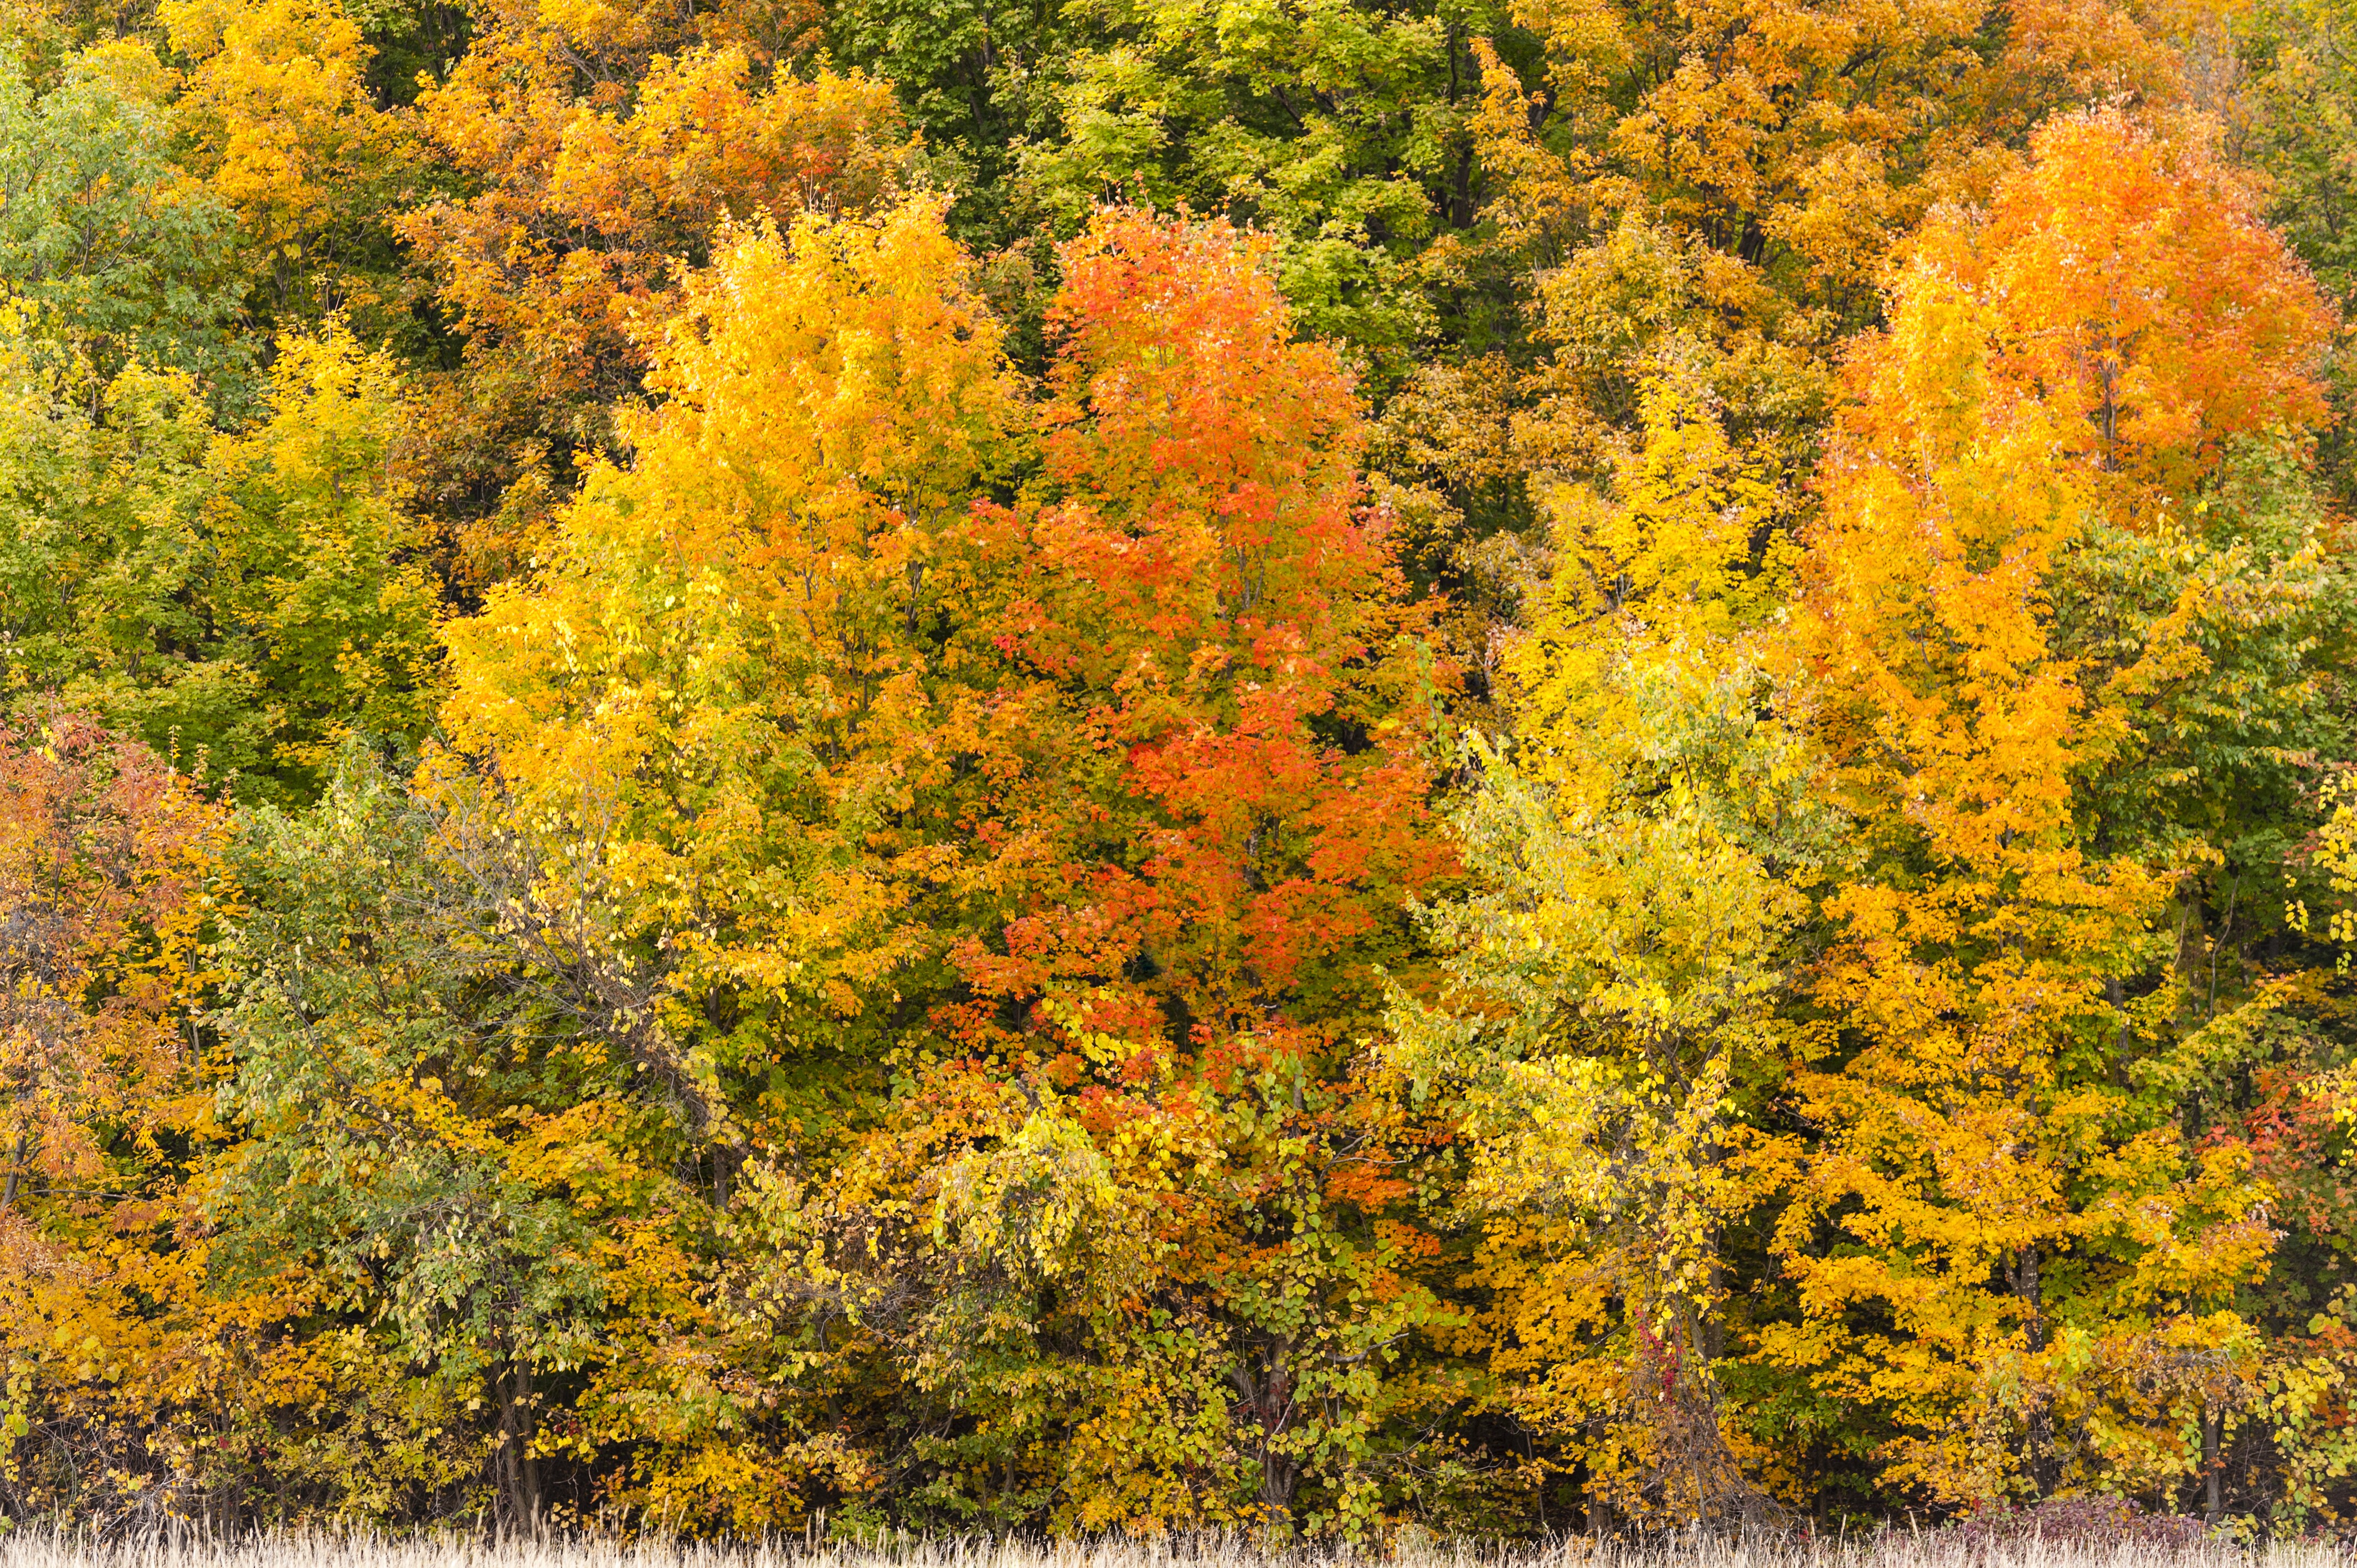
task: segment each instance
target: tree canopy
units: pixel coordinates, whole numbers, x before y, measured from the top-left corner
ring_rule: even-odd
[[[28,0],[0,25],[0,1522],[561,1526],[705,1533],[1233,1529],[1349,1541],[1979,1516],[2092,1496],[2259,1536],[2345,1530],[2357,1503],[2357,708],[2347,343],[2351,17],[2323,0],[2210,10],[2077,0],[1364,0],[603,3],[418,0]]]

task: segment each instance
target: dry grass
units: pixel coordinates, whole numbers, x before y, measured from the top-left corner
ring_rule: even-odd
[[[1412,1545],[1383,1557],[1335,1554],[1288,1558],[1233,1539],[1055,1543],[981,1540],[936,1541],[890,1548],[782,1543],[756,1547],[653,1543],[490,1541],[459,1538],[390,1540],[371,1537],[287,1536],[239,1546],[156,1540],[97,1543],[48,1535],[0,1536],[0,1568],[1346,1568],[1354,1562],[1384,1568],[2357,1568],[2357,1556],[2341,1548],[2276,1545],[2244,1549],[2222,1542],[2181,1549],[2135,1544],[2106,1548],[2030,1540],[1977,1552],[1952,1539],[1900,1535],[1837,1542],[1699,1543],[1686,1548],[1595,1548],[1579,1539],[1544,1550]]]

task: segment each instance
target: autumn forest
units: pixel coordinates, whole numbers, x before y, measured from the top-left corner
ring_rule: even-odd
[[[0,57],[0,1526],[597,1530],[727,1536],[1239,1530],[1313,1542],[1953,1522],[2101,1498],[2256,1538],[2357,1527],[2357,0],[5,0]]]

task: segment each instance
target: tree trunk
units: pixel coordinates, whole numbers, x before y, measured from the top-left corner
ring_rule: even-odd
[[[535,1398],[529,1363],[519,1363],[515,1369],[515,1379],[519,1388],[520,1422],[522,1430],[522,1444],[520,1454],[520,1466],[524,1482],[527,1515],[536,1534],[543,1506],[536,1455],[532,1446],[536,1425],[534,1418]]]
[[[2205,1521],[2214,1526],[2222,1516],[2222,1412],[2205,1411],[2201,1423],[2202,1465],[2205,1486]]]
[[[511,1361],[506,1374],[496,1380],[500,1410],[500,1428],[498,1446],[503,1510],[507,1526],[537,1535],[541,1509],[536,1461],[531,1454],[530,1405],[532,1391],[529,1369],[522,1361]]]
[[[2026,1248],[2018,1253],[2011,1272],[2014,1293],[2027,1308],[2025,1326],[2028,1347],[2033,1353],[2043,1349],[2044,1340],[2040,1277],[2040,1257],[2036,1248]],[[2060,1477],[2054,1472],[2050,1420],[2042,1403],[2034,1405],[2028,1419],[2026,1466],[2040,1497],[2050,1495]]]
[[[500,1406],[500,1431],[494,1456],[498,1471],[499,1524],[502,1530],[514,1528],[522,1488],[517,1453],[515,1412],[508,1380],[504,1375],[495,1376],[495,1386]]]
[[[1241,1412],[1255,1428],[1263,1474],[1258,1500],[1271,1520],[1289,1519],[1301,1469],[1297,1459],[1279,1446],[1278,1439],[1289,1425],[1292,1410],[1292,1385],[1286,1364],[1286,1346],[1275,1346],[1265,1350],[1257,1379],[1249,1364],[1236,1368],[1232,1379],[1242,1393]]]

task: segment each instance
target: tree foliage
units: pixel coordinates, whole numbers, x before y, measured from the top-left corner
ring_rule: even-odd
[[[1975,1518],[2052,1500],[2197,1515],[2251,1535],[2342,1529],[2357,1498],[2357,1183],[2351,1178],[2357,860],[2343,348],[2347,18],[2321,0],[2239,9],[1916,0],[946,4],[171,0],[149,11],[30,0],[0,23],[0,1523],[573,1527],[707,1533],[1231,1529],[1356,1541]]]

